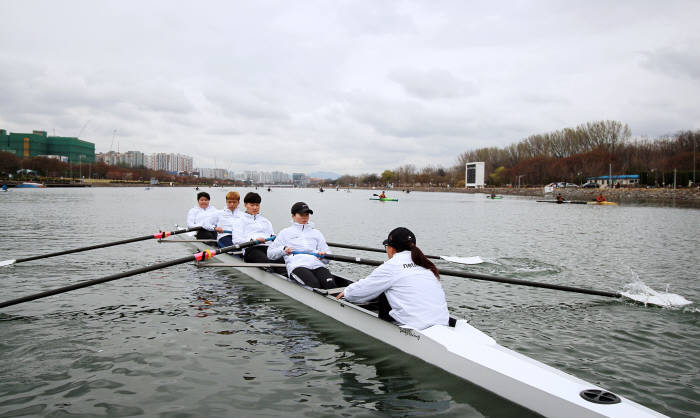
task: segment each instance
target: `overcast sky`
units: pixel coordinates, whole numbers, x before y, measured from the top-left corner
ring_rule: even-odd
[[[12,132],[43,130],[63,136],[75,136],[96,143],[96,152],[138,150],[145,152],[173,152],[192,155],[196,167],[216,167],[234,170],[331,171],[353,174],[384,171],[403,164],[452,166],[461,152],[485,146],[506,146],[533,134],[544,133],[590,121],[612,119],[628,123],[634,135],[654,137],[700,126],[700,1],[378,1],[66,1],[0,0],[0,127]]]

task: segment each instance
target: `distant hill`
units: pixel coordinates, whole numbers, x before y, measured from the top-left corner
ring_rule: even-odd
[[[340,177],[342,175],[332,172],[324,172],[320,171],[322,172],[314,172],[307,175],[307,176],[312,178],[329,179],[334,180]]]

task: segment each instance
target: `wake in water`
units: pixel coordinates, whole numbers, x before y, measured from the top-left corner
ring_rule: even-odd
[[[681,307],[694,303],[680,295],[672,293],[668,293],[668,287],[665,292],[659,292],[644,284],[641,280],[637,279],[638,280],[624,286],[623,290],[620,294],[630,299],[646,304],[644,305],[651,304],[666,307]]]

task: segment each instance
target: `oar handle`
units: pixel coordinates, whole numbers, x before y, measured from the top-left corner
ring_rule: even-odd
[[[161,263],[124,272],[96,279],[80,282],[69,286],[53,289],[32,295],[30,295],[0,303],[1,308],[39,299],[58,294],[68,292],[74,290],[131,276],[193,261],[205,261],[219,254],[236,250],[252,246],[259,242],[251,240],[245,243],[238,244],[213,250],[207,250],[196,253],[192,255]]]
[[[152,239],[162,239],[171,235],[175,235],[202,229],[201,225],[196,227],[189,228],[182,230],[167,232],[161,232],[144,236],[106,243],[66,250],[47,254],[39,255],[16,259],[15,263],[25,262],[40,259],[47,258],[90,250],[125,244]]]
[[[323,255],[316,252],[308,251],[300,251],[296,250],[291,252],[292,255],[311,255],[320,258],[325,258],[326,256],[327,255]]]
[[[594,295],[618,298],[623,296],[618,293],[609,292],[561,285],[529,281],[489,275],[442,269],[437,270],[442,275],[459,277],[510,284],[542,288]],[[383,264],[383,262],[374,260],[363,259],[359,257],[352,257],[328,254],[325,258],[330,260],[377,266]]]
[[[328,245],[332,247],[351,249],[383,253],[387,252],[383,249],[353,245],[347,244],[337,243],[331,242],[327,242]],[[441,257],[432,255],[424,255],[428,258],[433,259],[441,259]]]
[[[274,241],[274,240],[276,237],[276,235],[271,235],[271,236],[266,238],[265,241]],[[224,230],[223,233],[227,233],[231,234],[234,232],[230,230]]]

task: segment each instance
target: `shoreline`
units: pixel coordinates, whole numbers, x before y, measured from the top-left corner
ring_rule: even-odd
[[[700,188],[679,188],[675,189],[663,188],[621,188],[617,189],[599,188],[584,189],[580,188],[558,188],[552,193],[544,194],[544,187],[514,188],[501,187],[476,189],[424,187],[411,188],[411,191],[425,191],[429,192],[436,191],[458,193],[481,194],[489,194],[494,191],[497,195],[507,195],[554,199],[559,192],[567,200],[578,200],[593,201],[599,193],[603,194],[608,201],[634,203],[664,203],[685,202],[700,206]]]
[[[643,188],[621,188],[617,189],[599,188],[558,188],[552,193],[544,194],[544,187],[528,187],[516,188],[502,187],[468,188],[440,187],[409,187],[410,191],[479,194],[487,195],[494,191],[497,195],[514,196],[520,196],[544,199],[554,199],[559,192],[567,200],[593,201],[599,193],[603,194],[608,201],[624,203],[644,203],[665,205],[670,204],[674,205],[680,203],[687,206],[700,207],[700,188]],[[62,184],[52,183],[47,183],[46,188],[65,187],[112,187],[189,188],[198,187],[203,190],[214,188],[213,186],[175,184],[171,186],[167,183],[163,183],[154,185],[146,183],[95,181],[87,181],[83,183]],[[393,196],[406,194],[399,188],[341,187],[341,190],[366,190],[370,192],[385,190]],[[14,187],[14,183],[22,182],[4,182],[10,187]],[[327,191],[332,192],[335,188],[326,185]],[[215,186],[217,187],[234,188],[239,186]],[[304,189],[313,189],[318,187],[304,187]],[[263,190],[263,185],[257,187]],[[241,186],[245,187],[256,187],[254,186]]]

